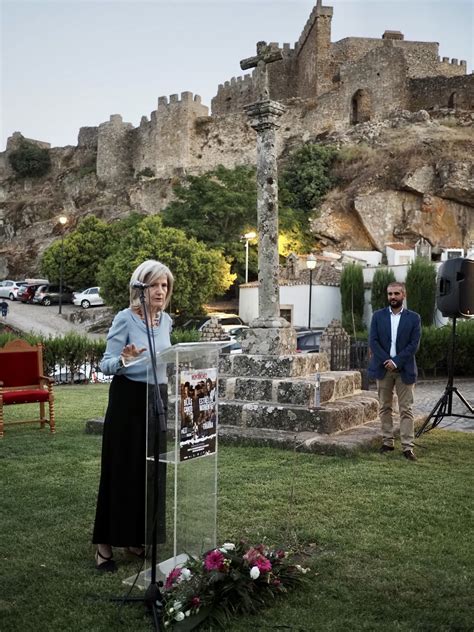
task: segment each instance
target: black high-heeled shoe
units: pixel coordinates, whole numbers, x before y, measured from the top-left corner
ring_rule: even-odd
[[[103,572],[116,572],[117,568],[116,564],[112,557],[112,554],[108,557],[103,556],[97,548],[96,553],[96,570]],[[103,560],[103,561],[99,563],[99,560]]]

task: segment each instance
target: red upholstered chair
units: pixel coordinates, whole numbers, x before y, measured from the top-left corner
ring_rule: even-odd
[[[11,424],[34,423],[39,421],[41,428],[48,422],[51,433],[55,433],[53,380],[43,375],[42,345],[31,346],[26,341],[18,339],[10,342],[0,349],[0,439],[3,438],[4,422],[3,408],[7,405],[30,403],[39,403],[40,419],[23,420],[7,422]],[[45,402],[49,403],[49,420],[45,415]]]

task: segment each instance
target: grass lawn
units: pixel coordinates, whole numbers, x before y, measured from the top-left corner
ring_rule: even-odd
[[[329,631],[474,631],[473,594],[473,434],[433,430],[417,441],[427,449],[417,448],[418,461],[410,464],[398,452],[385,456],[364,452],[352,457],[315,456],[261,448],[220,448],[218,522],[219,542],[245,537],[256,544],[264,539],[271,544],[315,544],[307,565],[312,567],[310,586],[281,600],[257,616],[239,619],[225,629],[229,632],[246,632],[250,630]],[[119,607],[107,598],[124,594],[122,579],[133,574],[137,565],[117,552],[118,574],[102,576],[95,571],[90,541],[99,473],[101,437],[84,434],[84,420],[104,414],[108,385],[56,387],[57,432],[54,436],[34,425],[8,427],[0,448],[1,511],[0,558],[0,629],[4,632],[107,632],[114,630],[141,632],[152,628],[141,604]],[[6,409],[7,420],[24,412],[27,407],[11,406]]]

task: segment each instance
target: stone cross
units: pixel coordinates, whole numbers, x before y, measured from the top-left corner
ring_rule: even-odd
[[[258,42],[257,47],[257,56],[240,61],[241,69],[256,68],[255,78],[258,101],[245,107],[251,127],[257,131],[257,207],[258,225],[259,307],[258,318],[250,323],[251,329],[245,331],[245,337],[242,341],[243,352],[261,355],[286,355],[296,352],[296,336],[286,320],[280,317],[279,290],[278,217],[278,186],[276,136],[276,131],[279,126],[279,119],[286,109],[283,105],[269,99],[267,64],[282,59],[281,51],[269,46],[264,42]]]
[[[255,82],[257,97],[257,101],[263,101],[270,98],[269,93],[267,66],[268,64],[282,59],[282,54],[280,50],[270,45],[263,41],[257,42],[257,55],[240,61],[241,70],[246,70],[252,68],[256,68],[255,77]]]

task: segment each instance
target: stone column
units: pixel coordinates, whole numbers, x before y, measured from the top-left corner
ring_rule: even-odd
[[[276,144],[276,131],[279,126],[279,119],[285,110],[284,106],[275,101],[265,100],[247,106],[245,110],[250,120],[250,126],[257,131],[257,211],[258,215],[259,315],[250,325],[251,329],[246,331],[242,343],[243,351],[247,353],[269,355],[285,355],[296,352],[296,336],[294,331],[286,320],[280,317],[279,288],[278,221],[278,186]]]

